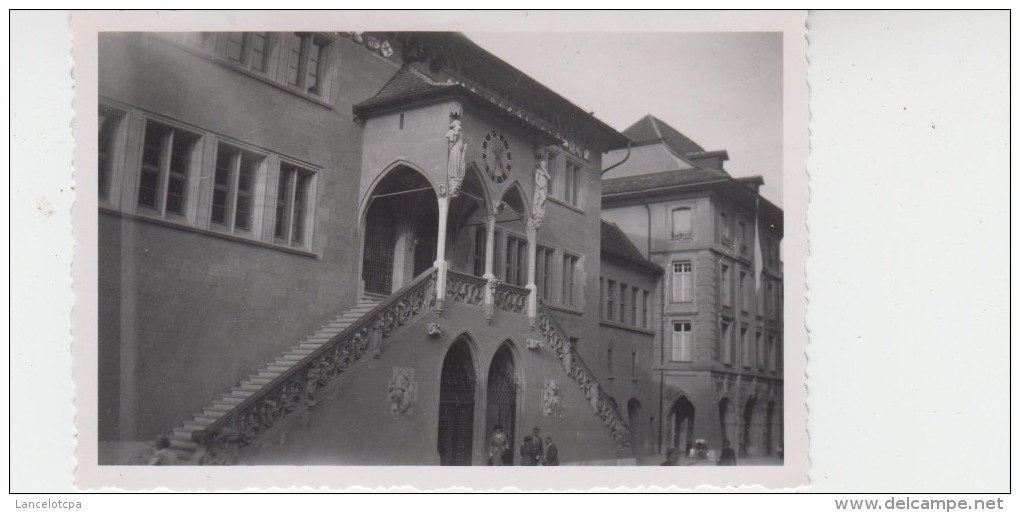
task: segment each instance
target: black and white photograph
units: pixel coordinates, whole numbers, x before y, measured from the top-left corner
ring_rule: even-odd
[[[804,459],[803,428],[787,428],[786,360],[803,358],[802,344],[791,353],[784,338],[784,54],[784,31],[621,33],[279,30],[238,30],[243,23],[226,23],[221,31],[97,31],[95,164],[97,285],[95,462],[100,466],[703,466],[784,467],[787,458]]]
[[[10,489],[17,509],[182,509],[380,508],[380,491],[405,508],[553,509],[714,508],[741,510],[1008,509],[1010,465],[1009,222],[1009,11],[233,11],[12,11],[11,15],[11,274],[9,427]],[[544,494],[533,501],[492,500],[471,492]],[[399,493],[469,493],[453,502]],[[660,493],[652,504],[603,493]]]

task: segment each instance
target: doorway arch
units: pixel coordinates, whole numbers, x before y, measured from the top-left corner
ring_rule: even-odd
[[[689,453],[694,441],[694,428],[695,408],[686,395],[682,394],[674,400],[669,410],[669,417],[671,426],[669,433],[669,446],[683,450],[685,455]]]
[[[385,173],[372,188],[365,209],[362,234],[362,282],[365,293],[388,296],[396,289],[411,281],[416,275],[432,266],[436,253],[438,218],[438,202],[434,189],[424,174],[408,165],[398,164]]]
[[[722,442],[727,441],[732,441],[732,436],[735,435],[735,425],[736,419],[734,413],[734,408],[729,398],[725,397],[719,401],[719,417]]]
[[[476,387],[474,363],[470,347],[467,341],[461,338],[452,344],[445,357],[440,376],[438,437],[437,448],[440,458],[440,465],[471,465],[474,433],[475,391]]]
[[[505,452],[502,462],[493,462],[493,464],[512,465],[515,452],[517,407],[519,388],[515,363],[512,349],[509,342],[505,342],[496,352],[490,365],[487,382],[486,427],[485,433],[491,432],[495,426],[501,425],[509,443],[509,450]]]

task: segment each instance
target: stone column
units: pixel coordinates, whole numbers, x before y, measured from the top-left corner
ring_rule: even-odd
[[[440,184],[437,192],[438,198],[438,214],[437,257],[433,265],[437,268],[436,297],[435,311],[441,314],[444,307],[446,292],[447,264],[445,255],[446,247],[447,218],[448,214],[449,200],[447,192],[447,188],[445,184]]]
[[[529,291],[527,311],[529,327],[533,329],[536,325],[537,305],[537,287],[535,282],[536,266],[537,236],[537,223],[533,218],[529,218],[527,222],[528,263],[528,270],[527,283],[526,287]]]
[[[494,291],[496,279],[494,272],[495,230],[496,218],[500,209],[498,205],[487,212],[486,225],[485,272],[483,276],[487,282],[484,294],[484,300],[485,314],[487,322],[491,323],[494,313]]]

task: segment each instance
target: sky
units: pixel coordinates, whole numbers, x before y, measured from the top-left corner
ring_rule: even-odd
[[[466,32],[467,36],[485,49],[531,76],[546,86],[621,132],[646,114],[651,114],[677,129],[707,150],[726,150],[730,158],[724,167],[734,177],[761,175],[765,180],[761,195],[782,207],[782,37],[780,33],[757,32],[643,33],[592,33],[544,32],[540,33]]]

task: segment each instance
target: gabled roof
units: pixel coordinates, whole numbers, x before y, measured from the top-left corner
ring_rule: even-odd
[[[701,153],[706,151],[702,147],[666,123],[649,114],[642,118],[622,132],[636,144],[643,144],[653,142],[662,141],[679,155],[685,155],[689,153]]]
[[[689,185],[706,182],[725,180],[730,180],[725,176],[721,176],[718,171],[705,169],[684,169],[655,173],[602,180],[602,195],[640,191],[647,191],[667,187],[683,185]]]
[[[393,75],[373,97],[358,104],[357,108],[361,110],[393,101],[440,91],[451,90],[458,86],[452,82],[438,82],[412,66],[404,65]]]
[[[614,223],[605,220],[601,220],[601,253],[639,266],[649,271],[662,274],[663,270],[660,266],[646,259],[636,247],[627,235]]]

